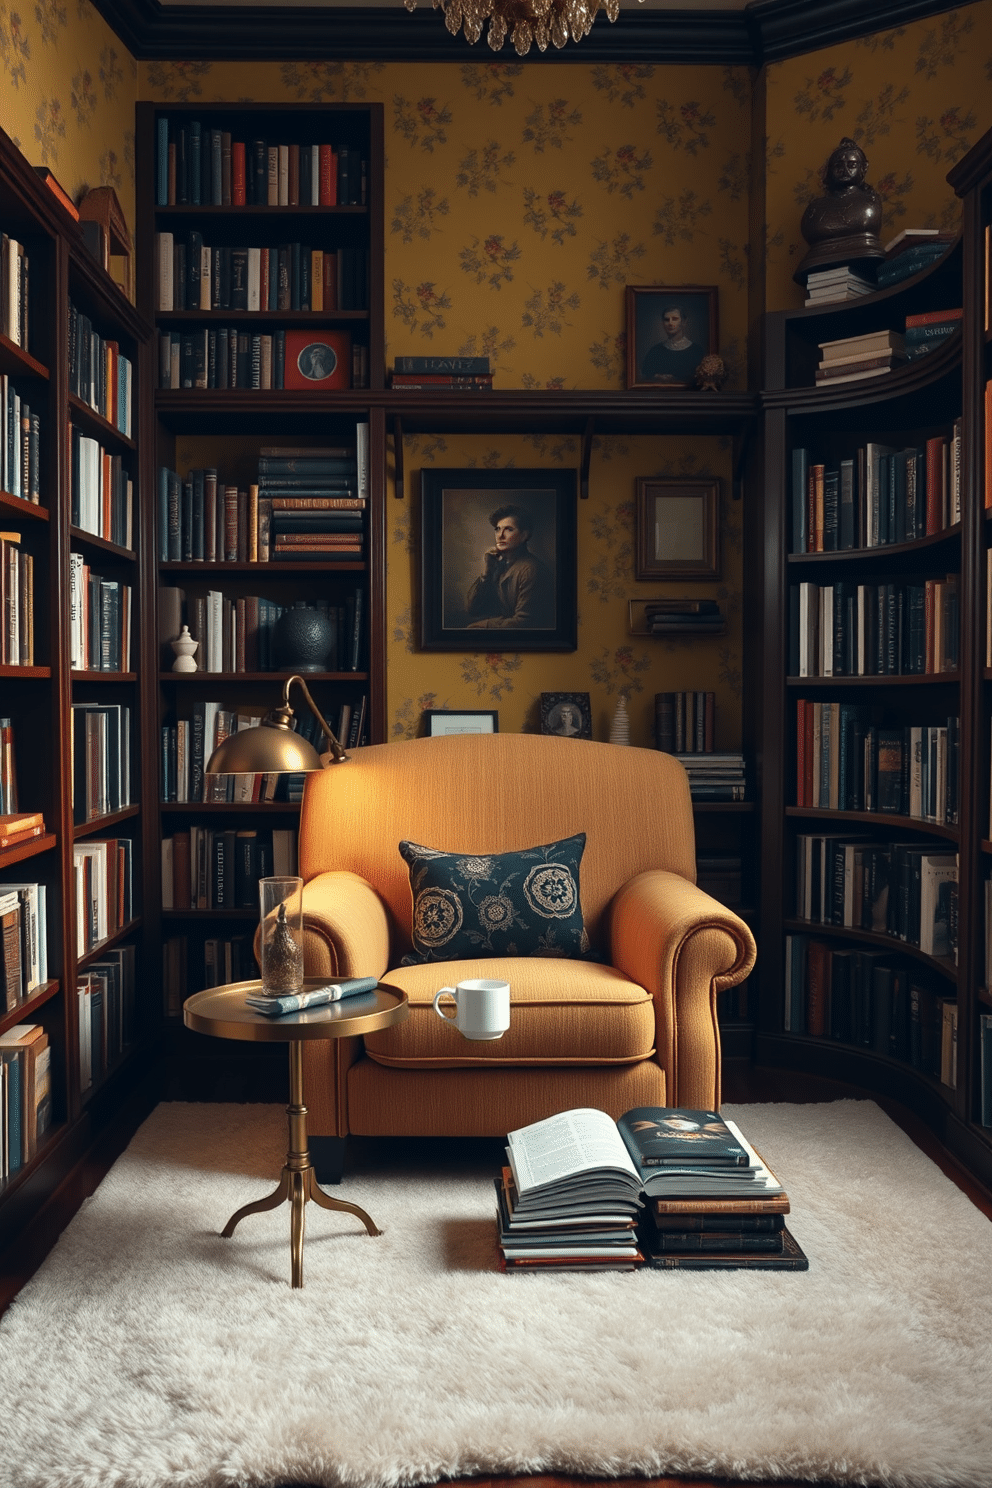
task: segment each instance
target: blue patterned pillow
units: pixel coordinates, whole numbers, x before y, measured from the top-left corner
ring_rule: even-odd
[[[404,840],[398,848],[409,866],[413,901],[413,953],[403,958],[404,965],[488,957],[523,956],[577,958],[589,956],[589,940],[583,921],[579,889],[579,867],[586,840],[584,832],[564,840],[516,852],[477,855],[444,852]]]

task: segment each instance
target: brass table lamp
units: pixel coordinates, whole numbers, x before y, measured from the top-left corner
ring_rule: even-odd
[[[284,680],[282,707],[273,708],[259,725],[233,733],[214,750],[205,767],[205,774],[301,772],[325,768],[332,764],[346,763],[350,758],[318,709],[302,677],[294,673]],[[289,703],[290,687],[295,683],[299,685],[312,712],[328,741],[328,749],[320,755],[310,743],[295,732],[295,714]]]

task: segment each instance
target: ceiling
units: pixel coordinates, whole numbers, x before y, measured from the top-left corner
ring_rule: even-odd
[[[96,7],[138,59],[313,59],[424,62],[493,60],[495,56],[482,41],[474,47],[447,32],[441,12],[422,0],[412,14],[395,0],[305,0],[283,5],[267,0],[93,0]],[[599,17],[591,34],[580,42],[542,54],[532,48],[524,65],[570,62],[589,64],[633,62],[756,66],[956,8],[954,0],[725,0],[716,6],[705,0],[621,0],[621,14],[614,25]],[[501,54],[506,61],[518,60],[508,43]]]

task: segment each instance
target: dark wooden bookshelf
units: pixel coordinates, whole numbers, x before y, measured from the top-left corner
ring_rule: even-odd
[[[758,1062],[846,1081],[906,1103],[982,1183],[992,1184],[992,1129],[981,1124],[980,986],[985,980],[984,894],[992,846],[988,833],[992,670],[985,667],[986,564],[992,533],[983,490],[983,397],[992,362],[982,314],[989,266],[984,261],[984,232],[992,214],[992,131],[948,176],[964,203],[963,233],[936,264],[883,291],[850,302],[778,312],[765,318],[762,448],[754,466],[763,473],[762,499],[749,514],[744,562],[758,577],[746,607],[753,700],[746,704],[747,730],[761,756],[762,880],[759,931],[759,1015],[754,1054]],[[870,439],[899,449],[948,432],[960,420],[961,520],[931,536],[879,547],[818,553],[792,552],[792,451],[800,446],[829,467]],[[882,726],[942,726],[951,714],[959,719],[957,823],[945,824],[909,816],[796,806],[796,701],[801,698],[866,703]],[[955,998],[957,1006],[957,1084],[952,1088],[908,1062],[865,1047],[784,1030],[785,934],[803,935],[841,949],[880,949],[937,997]],[[957,574],[960,627],[956,670],[927,675],[787,676],[790,588],[801,581],[865,583],[940,577]],[[957,958],[933,957],[890,935],[796,918],[794,905],[795,845],[798,834],[832,833],[845,840],[847,831],[868,844],[928,839],[956,845],[958,869]],[[963,325],[931,352],[876,378],[829,387],[813,385],[820,344],[885,328],[901,330],[907,315],[963,307]]]

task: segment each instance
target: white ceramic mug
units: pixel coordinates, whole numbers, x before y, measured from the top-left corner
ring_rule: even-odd
[[[510,1027],[510,987],[506,981],[482,979],[470,979],[459,982],[456,987],[442,987],[433,1000],[434,1011],[446,1022],[457,1028],[464,1037],[473,1040],[496,1040]],[[439,1006],[439,999],[445,995],[455,998],[456,1015],[451,1019]]]

